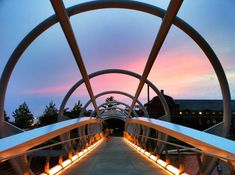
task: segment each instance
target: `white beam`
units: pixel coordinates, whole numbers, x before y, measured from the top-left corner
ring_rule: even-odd
[[[83,78],[90,97],[92,101],[93,105],[97,112],[98,117],[99,115],[99,111],[97,107],[97,103],[96,103],[92,89],[87,72],[81,55],[76,39],[67,13],[64,5],[62,0],[51,0],[51,3],[57,16],[64,33],[68,42],[80,71]]]
[[[132,102],[128,115],[130,116],[131,113],[133,109],[140,94],[145,83],[153,65],[160,50],[165,39],[172,24],[181,5],[183,1],[184,0],[171,0],[166,13],[164,17],[158,33],[154,42],[153,46],[146,64],[145,67],[143,74],[135,94],[134,100]]]

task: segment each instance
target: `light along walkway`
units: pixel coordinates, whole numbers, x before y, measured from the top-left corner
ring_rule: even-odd
[[[106,143],[105,141],[94,150],[75,164],[70,167],[62,172],[61,174],[66,175],[144,175],[170,175],[166,171],[160,168],[152,161],[147,159],[141,155],[127,144],[121,137],[113,137],[110,141]]]

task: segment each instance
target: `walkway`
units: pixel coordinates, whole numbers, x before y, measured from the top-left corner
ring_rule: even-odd
[[[155,174],[163,175],[167,175],[167,173],[152,162],[152,161],[148,160],[134,150],[121,138],[117,137],[113,137],[108,143],[104,142],[100,145],[88,155],[66,170],[61,173],[64,175],[144,175],[157,175]]]

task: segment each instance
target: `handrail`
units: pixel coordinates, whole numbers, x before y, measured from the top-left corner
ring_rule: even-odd
[[[231,158],[229,157],[223,156],[216,154],[211,154],[213,153],[203,151],[198,149],[199,148],[194,148],[185,146],[170,142],[156,138],[151,137],[143,135],[134,135],[138,137],[143,137],[153,140],[157,141],[170,145],[177,147],[182,148],[186,150],[188,150],[201,154],[205,154],[212,157],[223,159],[231,161],[235,161],[235,158]],[[127,133],[130,135],[131,135],[131,133]]]
[[[213,155],[219,154],[219,155],[233,159],[235,158],[235,142],[221,137],[204,132],[203,132],[190,128],[176,124],[164,121],[161,121],[156,119],[152,119],[148,118],[138,117],[138,119],[136,118],[131,119],[127,121],[127,124],[141,124],[157,130],[163,133],[178,139],[195,147],[205,152],[209,153]]]
[[[17,157],[22,155],[31,154],[37,151],[41,151],[40,150],[48,148],[59,145],[69,142],[73,141],[86,137],[94,136],[98,134],[101,134],[101,132],[99,133],[90,134],[82,136],[81,136],[67,140],[58,142],[58,143],[49,144],[49,145],[42,146],[38,148],[27,150],[26,151],[15,154],[1,158],[0,157],[0,162],[2,162],[8,160],[12,158]]]
[[[46,126],[27,131],[11,136],[0,139],[0,158],[8,156],[15,154],[19,152],[23,152],[43,143],[53,138],[63,134],[73,129],[77,128],[86,124],[98,123],[99,125],[100,121],[100,120],[90,117],[83,117],[81,118],[73,119],[60,122]]]

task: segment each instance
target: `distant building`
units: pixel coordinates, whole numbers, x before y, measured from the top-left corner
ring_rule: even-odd
[[[175,103],[179,104],[179,107],[180,115],[188,115],[188,114],[192,115],[215,116],[222,116],[223,114],[223,101],[221,100],[205,100],[193,99],[188,100],[184,99],[178,99],[173,101],[175,101]],[[235,100],[232,100],[232,115],[235,116]],[[189,112],[191,113],[188,113]]]
[[[223,101],[221,100],[214,100],[184,99],[180,99],[174,100],[172,97],[165,95],[163,90],[161,91],[165,98],[169,106],[172,117],[172,122],[198,129],[203,130],[213,125],[222,121],[223,117]],[[158,96],[156,96],[150,101],[144,105],[151,116],[151,117],[155,118],[159,118],[161,116],[165,114],[163,107],[160,101]],[[235,100],[232,100],[232,118],[235,119]],[[235,128],[235,122],[232,127]]]
[[[162,104],[158,96],[154,96],[156,97],[153,97],[153,99],[144,105],[150,115],[155,118],[158,118],[165,114]],[[171,114],[175,115],[178,114],[179,114],[179,105],[174,102],[173,98],[167,95],[165,95],[163,90],[161,90],[161,92],[166,100],[171,112]]]

